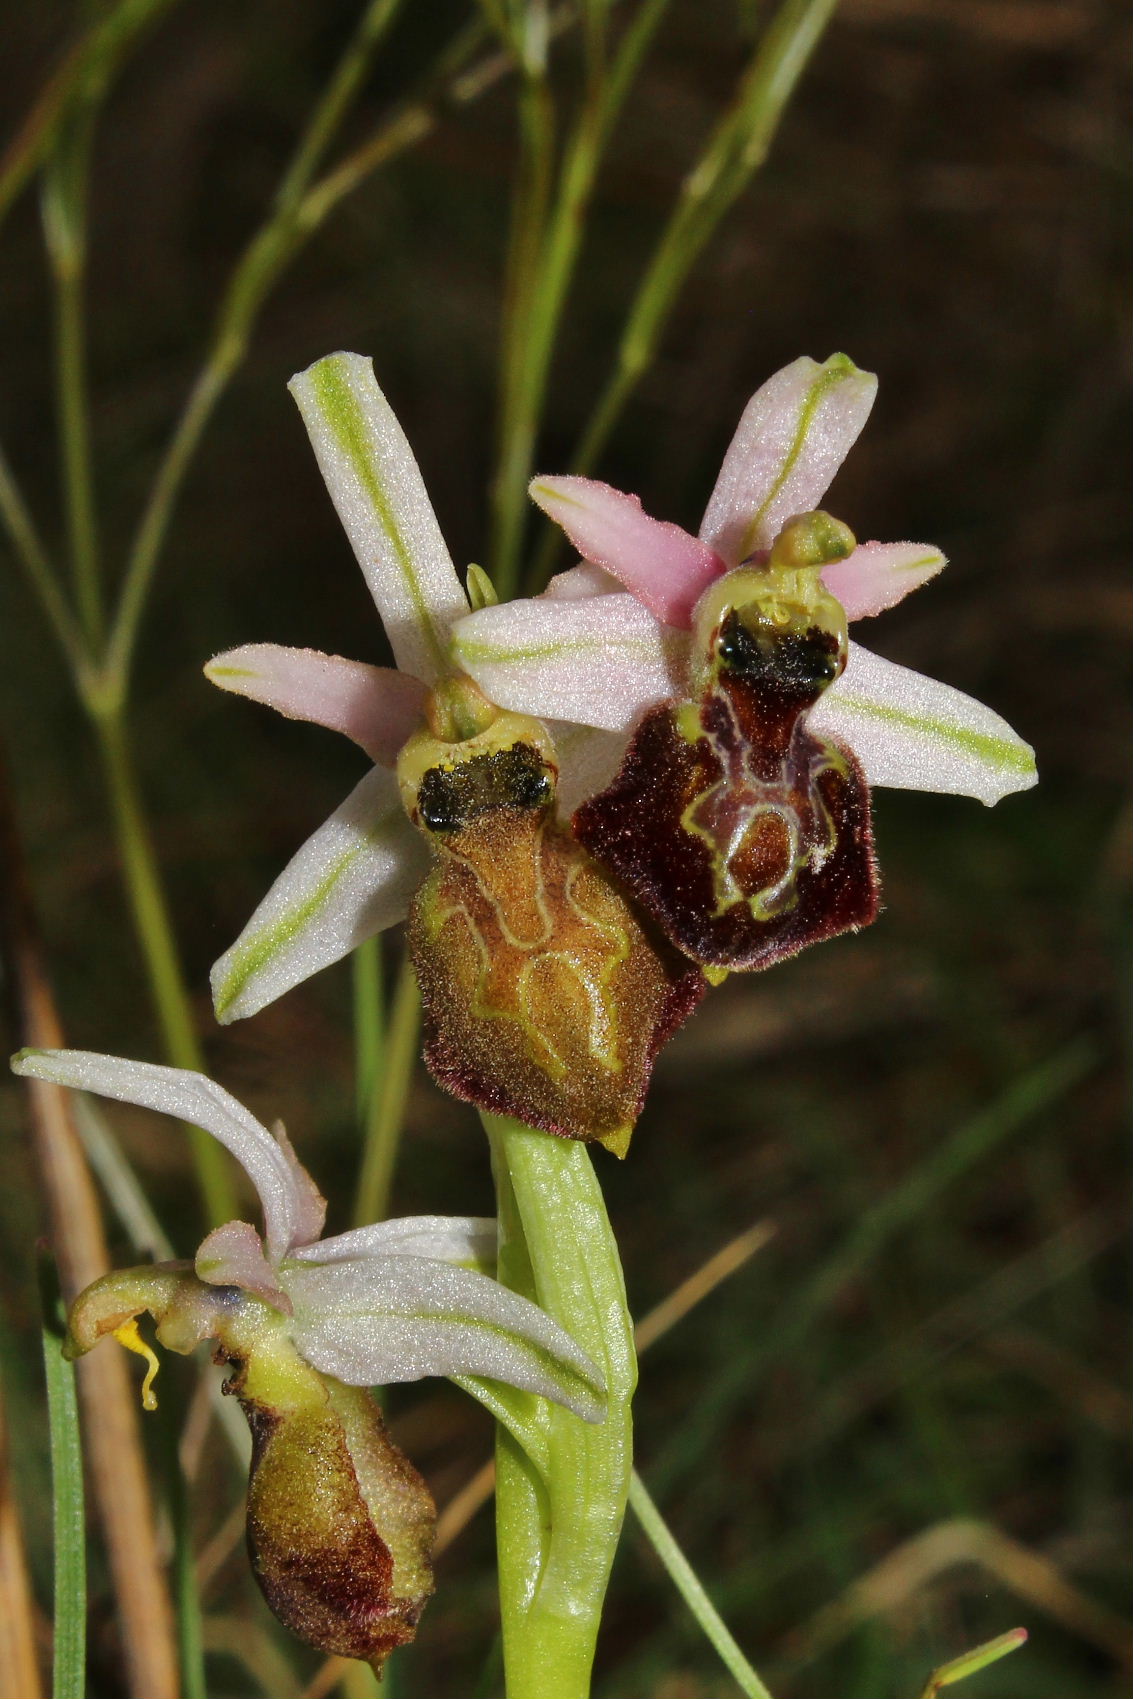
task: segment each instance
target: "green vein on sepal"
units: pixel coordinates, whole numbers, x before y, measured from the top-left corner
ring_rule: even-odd
[[[839,687],[836,699],[839,709],[861,714],[926,736],[938,738],[997,769],[1029,776],[1037,774],[1034,750],[1021,740],[1017,742],[988,733],[957,726],[953,723],[885,705],[855,696]]]
[[[325,420],[359,480],[392,547],[413,605],[414,611],[438,672],[443,674],[447,669],[447,643],[438,630],[427,598],[422,591],[411,551],[398,524],[370,452],[368,424],[360,402],[337,356],[330,356],[310,368],[310,380]]]

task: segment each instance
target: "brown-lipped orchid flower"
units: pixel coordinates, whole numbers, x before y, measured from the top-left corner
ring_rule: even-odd
[[[218,655],[205,669],[214,684],[350,735],[376,762],[348,799],[297,853],[213,972],[214,1003],[221,1022],[247,1016],[384,927],[410,916],[409,945],[424,1000],[426,1061],[442,1086],[479,1106],[562,1136],[599,1141],[624,1154],[658,1049],[706,989],[700,970],[671,946],[570,834],[559,815],[603,782],[610,769],[610,740],[601,733],[502,712],[451,660],[451,628],[469,609],[411,451],[366,359],[342,353],[318,362],[291,383],[335,506],[363,568],[400,670],[260,644]]]
[[[748,404],[724,461],[698,537],[644,514],[638,498],[581,477],[537,478],[530,493],[584,555],[584,564],[557,577],[543,597],[476,611],[454,628],[454,650],[469,674],[501,704],[630,735],[620,771],[574,812],[575,835],[629,889],[673,943],[715,976],[732,969],[764,967],[814,941],[869,923],[878,903],[868,803],[870,784],[970,794],[987,803],[1036,782],[1033,752],[997,714],[951,687],[882,659],[848,640],[847,621],[879,613],[934,576],[946,564],[938,549],[914,543],[862,543],[817,505],[870,413],[877,380],[839,354],[821,364],[802,358],[769,379]]]
[[[481,1271],[495,1260],[496,1230],[492,1219],[429,1216],[382,1222],[323,1239],[326,1205],[279,1124],[272,1133],[211,1079],[187,1071],[79,1051],[24,1050],[13,1059],[14,1072],[160,1111],[213,1134],[243,1166],[263,1206],[263,1235],[246,1221],[228,1222],[208,1234],[192,1260],[111,1272],[79,1294],[71,1310],[66,1351],[74,1358],[110,1335],[150,1361],[142,1397],[150,1409],[157,1358],[138,1332],[137,1317],[149,1311],[161,1346],[186,1354],[207,1339],[233,1372],[224,1389],[236,1395],[250,1424],[253,1445],[247,1507],[248,1548],[259,1585],[279,1620],[320,1650],[381,1664],[393,1648],[410,1640],[433,1585],[430,1561],[436,1512],[426,1484],[390,1438],[369,1387],[445,1375],[479,1398],[528,1450],[539,1446],[521,1401],[508,1396],[512,1386],[559,1402],[587,1421],[603,1420],[603,1377],[589,1358],[544,1311]]]

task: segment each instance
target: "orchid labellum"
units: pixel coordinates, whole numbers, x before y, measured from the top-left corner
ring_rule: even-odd
[[[971,794],[988,803],[1035,782],[1034,753],[997,715],[959,691],[883,660],[847,639],[847,621],[879,613],[936,574],[946,562],[938,550],[914,543],[857,543],[846,527],[816,507],[872,408],[877,380],[837,354],[822,364],[802,358],[768,380],[745,409],[696,538],[644,513],[637,498],[582,477],[536,478],[530,493],[584,555],[583,565],[560,576],[542,598],[479,610],[455,625],[455,651],[470,674],[501,703],[629,735],[620,769],[574,812],[575,835],[620,880],[675,944],[714,976],[730,969],[764,967],[806,945],[872,920],[877,902],[869,807],[870,783]]]

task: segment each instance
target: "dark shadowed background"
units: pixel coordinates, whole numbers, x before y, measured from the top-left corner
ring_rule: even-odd
[[[1021,1621],[1032,1644],[962,1690],[1014,1699],[1113,1699],[1127,1691],[1130,1600],[1124,916],[1131,820],[1127,787],[1128,75],[1124,10],[1106,0],[845,0],[758,175],[706,251],[596,472],[693,530],[744,401],[781,364],[842,349],[881,378],[876,412],[828,502],[861,536],[930,540],[951,557],[945,576],[863,633],[870,646],[988,701],[1037,746],[1041,786],[988,812],[970,800],[881,792],[875,810],[886,907],[873,929],[717,991],[666,1052],[626,1163],[597,1154],[638,1315],[736,1233],[769,1216],[777,1237],[644,1360],[638,1407],[639,1467],[748,1653],[781,1699],[914,1699],[934,1663]],[[294,849],[360,777],[365,759],[342,740],[218,695],[199,670],[214,651],[256,638],[385,660],[382,634],[284,386],[289,374],[336,347],[367,351],[416,451],[455,560],[483,560],[493,452],[501,276],[515,148],[514,88],[506,75],[345,201],[279,284],[187,482],[144,628],[133,721],[154,828],[213,1072],[267,1119],[281,1113],[343,1224],[355,1160],[348,968],[333,968],[249,1022],[221,1032],[211,1020],[206,973]],[[119,562],[231,267],[357,14],[347,0],[200,1],[170,8],[122,74],[99,127],[92,187],[90,310],[96,465],[107,559]],[[0,577],[0,711],[68,1040],[128,1055],[159,1055],[88,730],[36,607],[4,561]],[[609,370],[627,304],[681,179],[729,94],[764,7],[674,0],[605,165],[553,375],[538,465],[561,471]],[[0,234],[0,436],[50,543],[61,543],[48,292],[35,194],[25,194]],[[4,1087],[2,1350],[17,1475],[45,1603],[50,1565],[31,1259],[37,1204],[17,1092]],[[595,1690],[604,1699],[713,1699],[733,1691],[632,1523],[616,1568]],[[395,1677],[397,1699],[468,1699],[495,1638],[491,1516],[485,1509],[440,1562],[438,1596]],[[395,1213],[491,1210],[487,1153],[473,1116],[420,1073],[394,1192]],[[392,1399],[402,1439],[444,1503],[489,1453],[488,1419],[448,1386],[426,1381]],[[343,151],[374,128],[467,14],[450,0],[408,0],[343,137]],[[3,135],[11,136],[79,25],[71,5],[1,5]],[[125,1110],[112,1119],[180,1251],[197,1243],[178,1130]],[[268,1624],[237,1548],[205,1589],[207,1615]],[[220,1453],[196,1509],[203,1544],[240,1495]],[[100,1699],[120,1691],[98,1560],[93,1601]],[[1066,1054],[1075,1082],[1019,1104],[1036,1067]],[[215,1659],[215,1696],[256,1690],[238,1663]],[[943,1173],[938,1153],[970,1122],[972,1156]],[[564,99],[577,70],[569,37],[556,49]]]

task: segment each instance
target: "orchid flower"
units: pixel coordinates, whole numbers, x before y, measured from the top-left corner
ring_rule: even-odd
[[[213,972],[214,1004],[222,1022],[248,1015],[380,929],[409,915],[408,944],[424,1000],[426,1061],[438,1082],[460,1098],[562,1136],[600,1140],[621,1155],[626,1148],[657,1050],[704,993],[700,971],[653,932],[559,822],[557,809],[594,789],[606,739],[499,710],[449,657],[451,627],[469,609],[407,443],[366,359],[336,354],[291,381],[326,482],[367,578],[401,671],[261,644],[216,657],[205,670],[213,683],[351,735],[378,764],[298,853]]]
[[[706,590],[723,575],[752,559],[761,562],[790,517],[815,509],[865,423],[876,395],[876,378],[839,354],[820,364],[804,356],[774,375],[752,396],[727,452],[697,537],[645,513],[636,497],[581,477],[539,477],[530,485],[532,497],[565,531],[585,563],[553,580],[545,596],[477,610],[453,628],[453,650],[464,668],[498,704],[626,734],[650,705],[685,694],[693,611]],[[809,731],[850,748],[869,784],[971,795],[988,804],[1037,782],[1033,752],[996,713],[948,685],[897,665],[851,641],[846,667],[808,714]],[[851,621],[881,613],[936,575],[946,563],[939,550],[923,544],[866,542],[822,569],[822,581]]]
[[[236,941],[214,965],[212,980],[216,1016],[223,1024],[249,1016],[381,930],[402,921],[432,861],[424,840],[406,816],[394,771],[399,752],[425,720],[430,690],[443,689],[456,669],[450,657],[450,629],[470,608],[437,522],[412,450],[365,357],[345,352],[325,358],[292,379],[289,388],[299,407],[336,510],[351,541],[398,665],[392,669],[306,649],[255,643],[217,654],[203,670],[217,687],[269,705],[288,717],[313,722],[345,734],[375,763],[328,820],[303,844],[261,902]],[[611,741],[585,728],[554,727],[560,805],[571,807],[617,764]]]
[[[494,1260],[496,1233],[493,1219],[428,1216],[383,1222],[322,1239],[326,1205],[279,1123],[272,1133],[218,1085],[198,1073],[79,1051],[24,1050],[12,1062],[15,1073],[160,1111],[211,1133],[240,1162],[260,1197],[264,1233],[243,1221],[231,1221],[209,1232],[192,1262],[154,1265],[108,1274],[81,1293],[71,1309],[67,1353],[77,1357],[110,1334],[149,1361],[142,1399],[150,1409],[157,1358],[138,1332],[136,1319],[144,1310],[156,1317],[158,1342],[186,1354],[205,1339],[218,1341],[218,1359],[235,1366],[227,1389],[238,1395],[252,1428],[253,1454],[248,1503],[249,1544],[256,1576],[273,1610],[287,1626],[320,1649],[381,1663],[392,1647],[409,1639],[431,1588],[430,1554],[435,1513],[425,1483],[390,1439],[366,1387],[446,1375],[478,1397],[537,1460],[545,1443],[528,1401],[510,1396],[510,1387],[556,1401],[590,1423],[604,1419],[604,1378],[589,1358],[542,1309],[478,1270]]]

